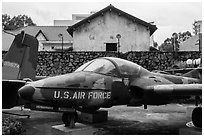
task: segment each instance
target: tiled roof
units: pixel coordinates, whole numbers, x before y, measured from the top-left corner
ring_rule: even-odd
[[[153,25],[144,21],[129,14],[119,9],[118,9],[111,5],[110,5],[105,8],[97,12],[82,20],[71,26],[67,28],[68,33],[72,36],[73,36],[73,31],[78,27],[83,24],[87,22],[91,22],[89,21],[99,16],[104,14],[105,12],[110,11],[110,10],[119,14],[122,16],[123,16],[134,21],[135,22],[136,22],[149,28],[150,30],[150,35],[151,35],[155,32],[157,28],[156,25]]]
[[[199,51],[199,35],[195,35],[189,38],[185,41],[180,44],[180,51]]]
[[[67,30],[67,26],[26,26],[28,27],[24,27],[14,31],[11,31],[11,33],[17,34],[21,32],[21,31],[25,31],[25,33],[29,34],[36,37],[39,32],[43,33],[47,40],[52,41],[58,41],[61,39],[57,36],[61,33],[62,35],[63,33],[63,37],[65,41],[72,41],[73,39],[71,35],[67,33],[66,28]]]

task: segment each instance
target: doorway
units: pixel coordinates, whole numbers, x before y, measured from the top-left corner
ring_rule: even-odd
[[[117,51],[117,43],[106,43],[106,51]]]

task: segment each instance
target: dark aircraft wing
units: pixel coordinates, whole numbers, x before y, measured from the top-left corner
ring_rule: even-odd
[[[160,85],[148,86],[143,90],[147,91],[151,91],[149,92],[157,95],[155,96],[161,96],[156,99],[157,100],[167,100],[169,96],[171,98],[175,96],[181,96],[179,97],[186,96],[195,96],[196,106],[198,106],[199,96],[203,95],[202,94],[202,84],[166,84],[164,85]],[[194,126],[198,127],[202,127],[202,109],[201,107],[197,107],[193,109],[192,114],[192,121],[194,125]],[[146,108],[147,108],[147,102],[146,105],[143,106]],[[165,103],[170,103],[171,101],[167,102]]]
[[[163,71],[171,74],[181,74],[182,75],[191,71],[197,68],[185,68],[183,69],[177,69],[165,70]]]
[[[158,70],[151,71],[155,73],[169,74],[174,75],[178,75],[178,74],[185,77],[195,78],[200,79],[200,77],[202,74],[202,68],[200,67],[196,68],[192,68],[178,69],[166,70],[162,71]]]
[[[163,95],[174,96],[185,96],[183,95],[187,96],[185,95],[195,96],[193,95],[197,96],[202,95],[202,84],[167,84],[163,85],[156,85],[144,87],[146,88],[143,90],[150,91],[151,91],[157,94]]]
[[[198,68],[196,68],[184,74],[183,76],[188,77],[200,79],[201,82],[202,80],[202,68],[200,67]]]

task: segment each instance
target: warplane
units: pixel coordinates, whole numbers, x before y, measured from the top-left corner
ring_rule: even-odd
[[[77,69],[72,73],[52,77],[33,82],[26,85],[19,89],[19,96],[26,100],[33,103],[48,106],[52,106],[56,108],[69,108],[69,111],[63,113],[62,120],[67,127],[69,125],[77,121],[77,115],[76,110],[84,112],[92,112],[96,111],[100,108],[107,108],[118,105],[136,106],[142,106],[143,104],[146,110],[147,105],[162,105],[170,103],[176,96],[196,96],[196,101],[202,93],[202,87],[200,80],[193,78],[155,73],[153,73],[142,67],[130,61],[113,57],[104,57],[102,58],[95,59],[86,63]],[[195,126],[201,127],[201,117],[202,107],[196,107],[193,112],[192,119]]]
[[[141,106],[143,105],[146,110],[148,105],[161,105],[171,103],[171,101],[179,96],[195,96],[196,106],[202,93],[202,87],[201,80],[194,78],[156,73],[151,72],[139,65],[130,61],[114,57],[104,57],[95,59],[86,63],[77,69],[72,73],[51,77],[39,80],[36,79],[33,74],[33,70],[35,70],[37,60],[36,53],[37,51],[35,47],[31,51],[32,46],[38,45],[37,39],[27,34],[22,33],[17,35],[9,51],[3,60],[2,75],[12,74],[13,75],[3,77],[3,92],[2,96],[3,100],[2,108],[10,108],[19,105],[19,99],[23,99],[32,106],[32,104],[37,104],[49,107],[50,106],[54,108],[58,111],[63,110],[62,120],[66,126],[74,127],[72,126],[77,120],[77,115],[76,111],[79,111],[93,113],[101,108],[107,108],[118,105],[136,106],[135,107]],[[195,126],[201,127],[202,123],[202,107],[198,106],[194,110],[192,114],[192,120]],[[15,70],[13,74],[12,69]]]

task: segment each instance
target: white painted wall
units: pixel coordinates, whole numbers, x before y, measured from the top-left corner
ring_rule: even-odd
[[[121,45],[120,50],[121,52],[125,52],[133,50],[134,51],[147,51],[149,50],[150,42],[150,34],[149,36],[150,31],[144,26],[130,20],[113,12],[106,12],[102,17],[102,15],[95,18],[88,23],[88,22],[82,25],[76,29],[73,33],[73,43],[74,51],[105,51],[106,49],[106,43],[117,43],[118,41],[116,37],[117,33],[121,35],[120,44]]]
[[[62,49],[62,45],[61,41],[49,41],[41,43],[43,44],[43,50],[41,51],[52,51],[61,50]],[[64,41],[63,46],[63,50],[65,50],[73,46],[71,42],[68,41]]]
[[[62,43],[61,39],[60,41],[46,41],[45,37],[40,33],[37,38],[39,42],[38,52],[39,51],[56,51],[56,49],[61,50],[62,48]],[[73,45],[72,41],[63,41],[63,48],[64,50],[72,46],[73,46]]]

